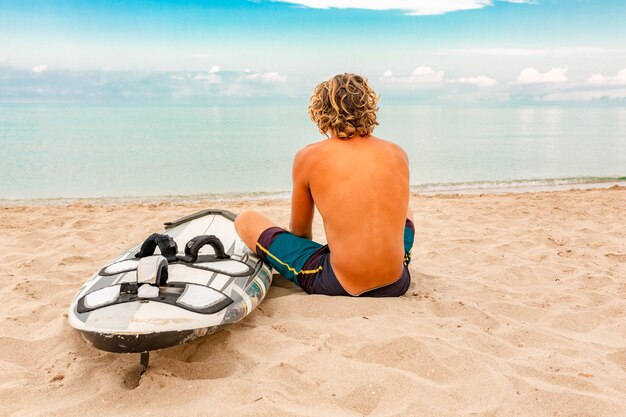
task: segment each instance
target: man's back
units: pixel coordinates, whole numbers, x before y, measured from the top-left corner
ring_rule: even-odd
[[[396,144],[371,136],[365,137],[356,136],[349,139],[331,138],[306,147],[300,151],[294,166],[294,177],[307,182],[315,204],[323,218],[326,235],[331,254],[331,264],[342,286],[351,294],[358,294],[371,289],[389,284],[402,275],[404,253],[403,238],[409,195],[409,169],[405,152]]]

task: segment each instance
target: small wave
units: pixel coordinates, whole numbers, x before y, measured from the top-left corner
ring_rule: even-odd
[[[479,181],[448,183],[431,183],[415,185],[411,185],[411,192],[419,194],[449,194],[453,193],[464,194],[489,193],[506,193],[542,191],[551,191],[564,190],[572,188],[579,188],[583,189],[592,188],[604,188],[616,185],[626,185],[626,177],[571,177],[569,178],[537,179],[507,180],[509,181]]]
[[[192,204],[207,201],[218,202],[260,201],[275,200],[280,201],[290,199],[292,192],[284,191],[276,192],[255,192],[211,193],[188,195],[159,195],[137,196],[114,196],[92,197],[70,197],[48,198],[18,199],[0,199],[0,206],[16,206],[31,205],[40,206],[59,205],[80,204],[103,205],[134,204],[156,204],[165,202],[182,203],[187,203]]]

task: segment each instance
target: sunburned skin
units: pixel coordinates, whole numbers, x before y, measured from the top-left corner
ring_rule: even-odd
[[[298,152],[294,160],[291,220],[289,230],[295,235],[312,239],[312,224],[315,205],[321,214],[330,251],[330,261],[334,272],[343,288],[353,296],[394,282],[402,275],[404,257],[403,236],[406,217],[413,218],[408,210],[409,192],[409,171],[406,153],[397,145],[373,136],[344,139],[332,137],[307,146]],[[255,211],[247,211],[240,214],[234,223],[239,235],[251,250],[255,250],[259,237],[263,231],[276,225],[271,221]]]
[[[322,217],[330,253],[330,261],[337,278],[346,291],[354,295],[389,284],[397,280],[402,275],[404,254],[403,237],[409,199],[409,172],[407,154],[397,145],[373,136],[362,137],[356,136],[348,139],[331,138],[306,146],[296,154],[293,169],[293,191],[290,230],[294,235],[310,238],[315,204]]]

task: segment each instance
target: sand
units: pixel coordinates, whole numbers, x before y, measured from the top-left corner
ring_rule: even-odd
[[[236,212],[253,207],[286,225],[290,209],[287,201],[138,204],[88,203],[0,207],[0,415],[7,416],[366,416],[626,416],[626,188],[615,187],[607,190],[566,191],[503,195],[411,196],[417,231],[411,267],[413,282],[406,296],[394,299],[337,298],[307,295],[284,279],[277,277],[266,299],[251,316],[222,332],[185,345],[152,353],[150,369],[140,379],[138,355],[109,354],[89,347],[67,323],[67,306],[88,276],[128,246],[161,229],[161,223],[207,207],[223,207]],[[314,232],[319,241],[324,232],[317,217]]]

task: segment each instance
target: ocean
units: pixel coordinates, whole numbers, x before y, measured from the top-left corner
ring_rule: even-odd
[[[308,118],[306,100],[276,104],[165,105],[89,104],[0,104],[0,199],[7,200],[109,197],[210,196],[218,198],[279,198],[288,196],[291,184],[291,162],[296,151],[307,144],[324,138]],[[412,190],[419,192],[468,192],[497,188],[506,189],[626,181],[626,107],[510,107],[419,105],[381,102],[376,136],[395,141],[406,150],[410,160]]]

